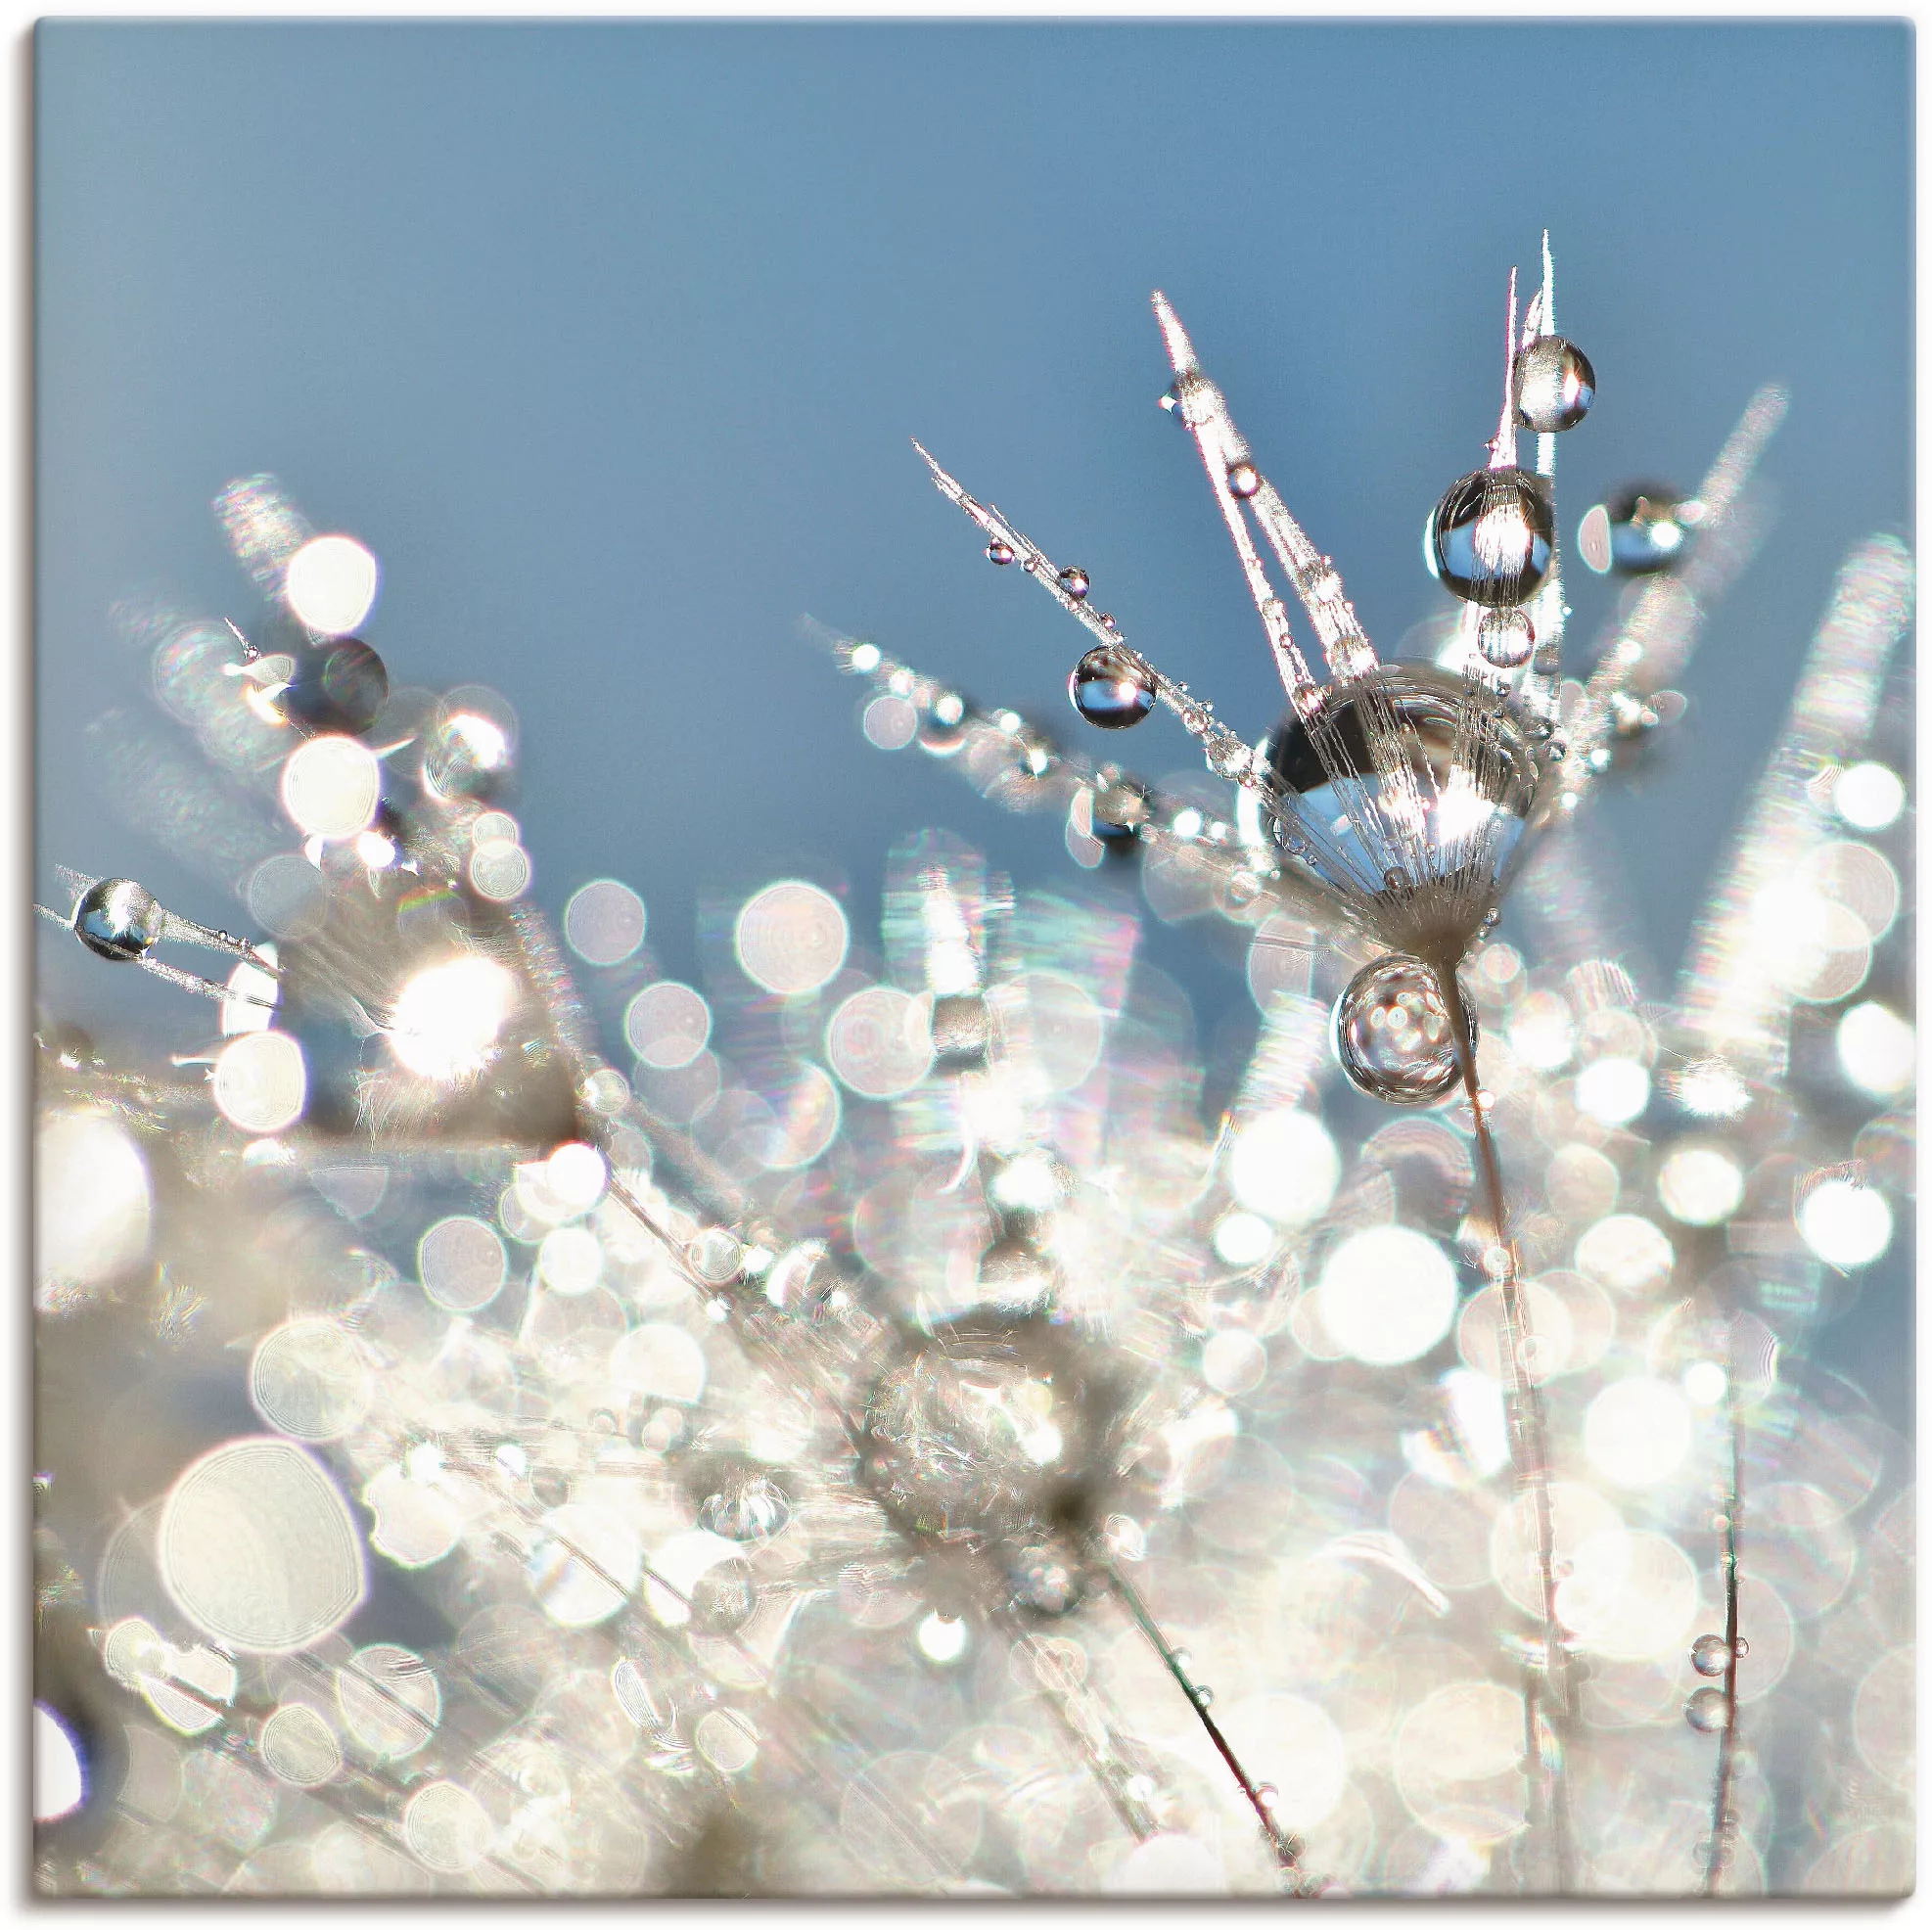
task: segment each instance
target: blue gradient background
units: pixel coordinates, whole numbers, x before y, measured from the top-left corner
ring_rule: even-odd
[[[1596,363],[1599,405],[1562,449],[1562,523],[1633,475],[1693,482],[1757,384],[1785,379],[1796,399],[1767,465],[1785,508],[1771,544],[1723,610],[1685,682],[1693,707],[1671,761],[1594,808],[1626,863],[1646,945],[1668,970],[1772,735],[1839,557],[1861,534],[1911,528],[1911,35],[1905,23],[1495,24],[64,23],[37,30],[39,862],[138,874],[170,904],[217,923],[236,914],[101,809],[75,750],[84,722],[139,675],[107,632],[110,600],[145,582],[247,622],[254,606],[207,509],[229,477],[273,469],[318,527],[354,530],[382,555],[386,589],[367,631],[400,682],[495,684],[524,720],[521,815],[545,909],[601,873],[641,890],[666,970],[694,972],[697,891],[798,871],[848,887],[863,932],[890,843],[921,822],[952,826],[1027,886],[1070,876],[1055,827],[990,810],[943,769],[872,752],[854,729],[854,692],[796,632],[806,610],[1082,742],[1063,690],[1078,636],[932,492],[906,441],[912,434],[1064,560],[1081,562],[1130,636],[1252,733],[1280,702],[1265,649],[1192,454],[1152,404],[1167,377],[1145,297],[1169,290],[1257,450],[1387,649],[1440,602],[1419,562],[1421,518],[1494,427],[1504,275],[1554,231],[1562,322]],[[187,1048],[207,1019],[148,983],[111,988],[51,933],[42,996],[78,1016],[114,1003]],[[1151,955],[1188,990],[1206,1037],[1246,991],[1185,930],[1156,932]],[[1142,769],[1191,768],[1186,739],[1163,717],[1128,746]],[[1573,636],[1590,637],[1612,591],[1582,576]]]

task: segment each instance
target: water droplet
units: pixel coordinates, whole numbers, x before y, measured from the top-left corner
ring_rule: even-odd
[[[1118,645],[1105,644],[1092,649],[1081,659],[1069,680],[1069,693],[1074,706],[1086,720],[1106,730],[1127,728],[1141,721],[1152,710],[1155,700],[1154,686],[1143,666],[1130,654]]]
[[[1607,523],[1609,565],[1619,574],[1635,576],[1670,569],[1684,552],[1692,520],[1686,513],[1688,507],[1675,491],[1663,485],[1639,482],[1619,491],[1602,506]]]
[[[1492,608],[1511,607],[1527,600],[1541,585],[1549,569],[1554,533],[1552,510],[1537,478],[1518,469],[1479,470],[1456,481],[1442,496],[1428,520],[1426,551],[1439,581],[1458,598]]]
[[[1158,399],[1160,408],[1169,414],[1170,418],[1178,425],[1185,427],[1184,413],[1181,406],[1180,386],[1176,380]]]
[[[1227,483],[1231,493],[1238,498],[1244,499],[1251,498],[1257,493],[1261,484],[1260,473],[1251,462],[1243,460],[1230,465],[1226,473]]]
[[[1087,595],[1090,585],[1087,574],[1077,566],[1068,566],[1058,572],[1058,580],[1063,590],[1074,599],[1082,599]]]
[[[955,1071],[969,1070],[985,1064],[992,1033],[990,1015],[985,999],[974,992],[938,997],[934,1002],[931,1026],[935,1060],[942,1069]]]
[[[1399,725],[1395,744],[1414,771],[1426,817],[1419,830],[1428,842],[1418,873],[1404,885],[1426,886],[1477,866],[1475,885],[1495,874],[1520,837],[1536,784],[1534,752],[1522,719],[1512,705],[1497,710],[1480,694],[1472,695],[1463,678],[1432,666],[1398,664],[1373,673],[1373,682]],[[1339,846],[1354,879],[1372,863],[1378,876],[1389,860],[1386,849],[1362,835],[1354,786],[1358,785],[1391,816],[1411,808],[1399,797],[1386,797],[1370,736],[1382,730],[1364,697],[1364,679],[1323,687],[1308,717],[1289,712],[1275,733],[1267,754],[1279,781],[1306,801],[1297,816],[1332,827],[1324,843]],[[1480,897],[1470,911],[1471,920],[1481,915]]]
[[[1073,1500],[1087,1480],[1102,1419],[1090,1406],[1091,1392],[1076,1343],[1046,1318],[980,1312],[946,1323],[889,1362],[867,1393],[860,1476],[872,1493],[901,1526],[955,1540],[964,1535],[998,1538],[1007,1544],[1006,1569],[1017,1590],[1039,1589],[1039,1607],[1075,1585],[1075,1565],[1059,1549],[1050,1524]]]
[[[1535,630],[1527,612],[1520,609],[1488,609],[1483,612],[1478,628],[1478,650],[1487,663],[1499,669],[1515,669],[1529,660],[1535,647]]]
[[[1734,1651],[1738,1658],[1742,1659],[1749,1654],[1749,1644],[1745,1638],[1739,1635],[1734,1644]]]
[[[790,1498],[771,1476],[735,1463],[713,1472],[714,1484],[700,1503],[697,1513],[698,1526],[720,1538],[741,1542],[765,1542],[777,1536],[790,1521]]]
[[[104,879],[89,887],[75,906],[72,929],[82,944],[97,956],[116,962],[130,962],[144,957],[161,938],[163,915],[161,905],[145,888],[129,879]]]
[[[1256,1798],[1265,1809],[1273,1810],[1279,1798],[1279,1791],[1273,1784],[1264,1783],[1256,1787]]]
[[[1370,964],[1356,975],[1335,1004],[1332,1029],[1336,1054],[1347,1077],[1360,1091],[1394,1105],[1427,1105],[1443,1097],[1455,1086],[1459,1073],[1448,1015],[1434,972],[1417,959],[1394,953]]]
[[[1051,1295],[1055,1284],[1051,1264],[1032,1245],[1018,1238],[1002,1237],[986,1248],[978,1265],[977,1282],[980,1299],[989,1304],[1011,1310],[1033,1309]]]
[[[368,644],[349,636],[329,643],[303,649],[295,657],[295,674],[278,699],[283,714],[316,731],[359,733],[371,727],[388,704],[389,678],[382,659]]]
[[[690,1615],[693,1626],[710,1634],[731,1634],[748,1623],[758,1603],[758,1590],[750,1564],[741,1558],[733,1557],[715,1563],[697,1578],[690,1586]]]
[[[1707,1633],[1696,1638],[1690,1650],[1690,1660],[1697,1673],[1706,1677],[1718,1677],[1724,1674],[1727,1665],[1727,1646],[1723,1636],[1715,1633]]]
[[[1147,792],[1131,779],[1122,777],[1097,786],[1092,794],[1091,818],[1093,835],[1105,843],[1129,846],[1149,819],[1150,807]]]
[[[1015,553],[1012,547],[1001,539],[993,538],[986,547],[986,554],[989,560],[996,566],[1003,567],[1012,563]]]
[[[1184,1648],[1176,1648],[1172,1653],[1172,1661],[1174,1669],[1184,1676],[1191,1668],[1193,1659],[1190,1651]]]
[[[1558,433],[1574,427],[1584,419],[1594,399],[1595,377],[1590,363],[1579,348],[1559,336],[1542,336],[1518,354],[1515,365],[1518,419],[1524,425],[1541,433]]]
[[[1203,1709],[1210,1707],[1214,1700],[1214,1692],[1211,1686],[1204,1684],[1195,1684],[1192,1689],[1192,1698],[1197,1706]]]
[[[1701,1733],[1716,1733],[1728,1725],[1728,1709],[1725,1691],[1715,1686],[1706,1686],[1694,1692],[1684,1706],[1685,1720],[1692,1728]]]

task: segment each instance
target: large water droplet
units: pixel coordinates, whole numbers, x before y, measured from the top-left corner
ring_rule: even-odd
[[[161,938],[163,915],[161,905],[145,888],[129,879],[104,879],[89,887],[76,904],[72,927],[81,943],[97,956],[116,962],[130,962],[144,957]]]
[[[1003,540],[994,537],[987,546],[986,553],[989,560],[996,566],[1005,566],[1011,564],[1015,555],[1013,548]]]
[[[357,733],[368,730],[388,704],[389,680],[383,661],[374,649],[357,638],[347,637],[304,649],[295,657],[295,674],[278,699],[284,715],[316,731]]]
[[[1715,1686],[1707,1686],[1694,1691],[1684,1706],[1685,1720],[1692,1728],[1701,1733],[1713,1733],[1723,1730],[1728,1724],[1728,1705],[1724,1690]]]
[[[1064,1332],[1044,1319],[986,1315],[950,1323],[886,1368],[871,1389],[866,1405],[861,1477],[876,1498],[902,1526],[949,1540],[999,1538],[1032,1550],[1054,1538],[1043,1532],[1076,1511],[1107,1405],[1083,1373],[1081,1357]]]
[[[1445,587],[1463,600],[1495,608],[1518,605],[1535,593],[1548,572],[1555,529],[1550,505],[1536,478],[1518,469],[1485,470],[1460,478],[1441,498],[1429,519],[1427,549],[1435,574]]]
[[[1541,433],[1556,433],[1570,429],[1583,420],[1594,400],[1595,378],[1591,365],[1580,349],[1560,336],[1543,336],[1519,353],[1515,367],[1519,422]]]
[[[1230,465],[1225,475],[1230,492],[1238,498],[1245,499],[1253,497],[1258,491],[1261,484],[1260,473],[1253,463],[1243,460]]]
[[[1725,1672],[1729,1651],[1724,1637],[1715,1633],[1708,1633],[1698,1637],[1690,1649],[1690,1660],[1697,1673],[1706,1677],[1720,1677]]]
[[[1155,701],[1155,688],[1145,669],[1133,656],[1120,646],[1105,643],[1085,653],[1070,676],[1069,693],[1074,706],[1085,719],[1103,729],[1123,729],[1138,723],[1151,712]]]
[[[1326,685],[1311,717],[1289,712],[1266,750],[1276,777],[1304,803],[1282,830],[1291,849],[1295,823],[1326,827],[1310,859],[1319,871],[1330,865],[1323,850],[1333,847],[1338,861],[1327,874],[1351,880],[1383,875],[1389,866],[1388,842],[1363,830],[1364,804],[1408,823],[1418,795],[1425,814],[1408,832],[1422,836],[1423,876],[1433,881],[1461,876],[1478,885],[1492,881],[1520,838],[1537,779],[1535,755],[1519,712],[1468,687],[1463,678],[1428,666],[1397,665],[1374,672],[1373,684],[1398,724],[1393,747],[1414,771],[1415,792],[1389,797],[1369,740],[1382,707],[1365,704],[1369,679]],[[1481,894],[1473,894],[1472,923],[1481,916]]]
[[[1480,654],[1487,663],[1499,669],[1515,669],[1529,660],[1535,647],[1535,631],[1528,613],[1520,609],[1485,609],[1479,620],[1477,641]]]
[[[1065,593],[1077,600],[1082,599],[1087,595],[1090,585],[1087,574],[1077,566],[1069,566],[1059,571],[1057,579]]]
[[[1333,1011],[1333,1037],[1338,1060],[1353,1084],[1369,1096],[1398,1105],[1427,1105],[1443,1097],[1456,1084],[1459,1072],[1449,1017],[1434,972],[1417,959],[1393,953],[1361,969],[1344,989]]]

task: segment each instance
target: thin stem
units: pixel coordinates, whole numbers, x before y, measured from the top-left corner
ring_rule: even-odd
[[[1712,1802],[1711,1841],[1705,1875],[1705,1895],[1717,1896],[1722,1876],[1729,1861],[1733,1825],[1728,1810],[1733,1778],[1737,1723],[1738,1619],[1738,1526],[1742,1497],[1742,1414],[1733,1371],[1729,1392],[1729,1446],[1730,1467],[1722,1557],[1725,1604],[1725,1723],[1721,1732]]]
[[[1531,1804],[1548,1832],[1554,1887],[1561,1894],[1574,1888],[1574,1859],[1566,1783],[1565,1735],[1571,1711],[1570,1674],[1556,1611],[1552,1513],[1549,1493],[1546,1426],[1540,1392],[1529,1370],[1530,1328],[1522,1296],[1520,1253],[1510,1236],[1500,1166],[1476,1065],[1474,1029],[1451,960],[1433,965],[1473,1119],[1475,1147],[1492,1235],[1492,1255],[1500,1261],[1485,1266],[1498,1284],[1502,1314],[1501,1370],[1511,1461],[1518,1494],[1530,1499],[1535,1535],[1543,1655],[1541,1673],[1526,1668],[1524,1686],[1529,1761],[1536,1766]]]
[[[1278,1821],[1262,1787],[1254,1781],[1208,1708],[1203,1685],[1194,1681],[1180,1653],[1169,1641],[1136,1589],[1109,1557],[1096,1552],[1095,1560],[1141,1633],[1185,1695],[1191,1708],[1256,1815],[1265,1836],[1284,1872],[1301,1879],[1300,1859],[1306,1845]]]

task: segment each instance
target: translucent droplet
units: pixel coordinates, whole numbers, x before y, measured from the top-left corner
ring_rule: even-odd
[[[1554,533],[1552,510],[1537,478],[1518,469],[1485,469],[1461,478],[1444,493],[1429,518],[1426,548],[1433,572],[1446,588],[1463,600],[1493,608],[1514,606],[1527,600],[1541,585],[1549,569]]]
[[[1558,336],[1543,336],[1518,354],[1515,366],[1518,421],[1539,433],[1558,433],[1574,427],[1583,420],[1594,400],[1594,374],[1588,359],[1572,344]]]
[[[1182,408],[1179,384],[1176,380],[1158,399],[1160,408],[1169,414],[1171,420],[1185,428],[1185,420]]]
[[[1707,1686],[1694,1691],[1684,1706],[1685,1720],[1692,1728],[1701,1733],[1715,1733],[1726,1727],[1728,1723],[1728,1706],[1724,1690],[1715,1686]]]
[[[1749,1652],[1749,1645],[1745,1638],[1739,1635],[1734,1644],[1734,1652],[1740,1660],[1747,1656]]]
[[[984,998],[974,992],[936,998],[932,1015],[933,1049],[937,1064],[943,1070],[957,1071],[973,1069],[985,1063],[991,1036],[991,1016]]]
[[[713,1564],[695,1579],[689,1588],[689,1616],[694,1627],[710,1634],[730,1634],[748,1623],[758,1603],[758,1590],[750,1564],[741,1558],[731,1557]]]
[[[1069,566],[1058,572],[1058,580],[1063,590],[1070,596],[1078,600],[1082,599],[1087,595],[1090,585],[1087,574],[1077,566]]]
[[[1238,498],[1245,499],[1253,497],[1258,491],[1261,484],[1260,473],[1251,462],[1243,460],[1230,465],[1226,473],[1227,483],[1231,493]]]
[[[1104,729],[1122,729],[1136,724],[1148,715],[1155,703],[1155,689],[1142,665],[1121,646],[1104,644],[1086,652],[1070,676],[1069,695],[1076,709],[1088,721]]]
[[[295,658],[295,675],[278,699],[284,715],[315,731],[359,733],[371,727],[388,704],[389,679],[383,661],[373,648],[355,637],[345,637],[327,644],[305,649]]]
[[[772,1539],[790,1522],[790,1499],[772,1477],[746,1466],[732,1466],[719,1473],[716,1484],[701,1502],[697,1512],[698,1525],[714,1536],[741,1542],[763,1542]]]
[[[1176,1648],[1172,1653],[1173,1667],[1181,1674],[1185,1676],[1191,1668],[1193,1659],[1190,1651],[1185,1648]]]
[[[1426,1105],[1446,1096],[1460,1076],[1448,1015],[1434,972],[1417,959],[1393,953],[1361,969],[1344,989],[1333,1011],[1333,1037],[1337,1057],[1348,1079],[1362,1092],[1391,1104]]]
[[[1140,786],[1126,777],[1097,787],[1092,795],[1091,817],[1093,835],[1103,842],[1119,846],[1131,845],[1150,818],[1150,807],[1147,792]]]
[[[1690,1660],[1697,1673],[1708,1677],[1723,1676],[1727,1665],[1728,1649],[1723,1635],[1708,1633],[1697,1637],[1690,1650]]]
[[[1671,568],[1683,552],[1691,528],[1686,505],[1674,490],[1659,484],[1633,484],[1614,495],[1605,503],[1610,568],[1627,576],[1651,574]]]
[[[1529,660],[1535,648],[1535,630],[1527,612],[1513,608],[1485,610],[1479,621],[1478,650],[1487,663],[1499,669],[1515,669]]]
[[[1192,1689],[1192,1698],[1198,1707],[1205,1709],[1211,1706],[1214,1700],[1214,1690],[1208,1684],[1195,1684]]]
[[[1012,547],[1001,539],[995,538],[988,543],[985,553],[989,560],[996,566],[1003,567],[1012,563],[1015,553]]]
[[[82,944],[97,956],[114,961],[128,962],[143,958],[161,938],[163,915],[161,905],[145,888],[129,879],[104,879],[89,887],[75,906],[72,929]]]
[[[1031,1245],[1017,1238],[1003,1237],[988,1247],[980,1259],[977,1277],[978,1295],[986,1303],[1010,1310],[1034,1308],[1052,1294],[1055,1282],[1051,1264]]]

